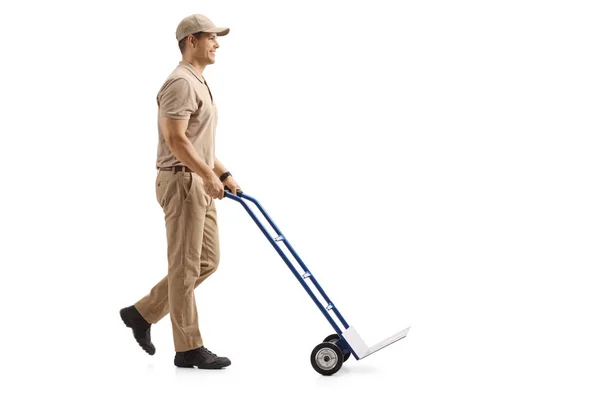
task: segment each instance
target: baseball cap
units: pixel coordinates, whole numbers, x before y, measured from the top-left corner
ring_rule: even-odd
[[[210,19],[203,15],[199,14],[194,14],[184,18],[179,24],[176,31],[176,38],[178,42],[192,34],[200,32],[215,33],[219,36],[223,36],[229,33],[230,29],[225,27],[216,27]]]

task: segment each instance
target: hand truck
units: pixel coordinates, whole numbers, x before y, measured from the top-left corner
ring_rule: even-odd
[[[354,327],[349,326],[317,281],[268,214],[256,199],[238,190],[236,194],[232,194],[226,186],[225,196],[240,203],[245,209],[290,269],[336,332],[328,336],[312,350],[310,359],[313,367],[317,372],[323,375],[332,375],[341,369],[343,362],[348,360],[351,354],[357,360],[361,360],[379,350],[406,337],[410,327],[405,329],[370,347],[362,339]],[[255,205],[276,233],[275,238],[271,235],[249,206],[245,199]],[[299,264],[301,268],[301,273],[292,263],[278,243],[283,243]],[[317,298],[317,293],[321,298]]]

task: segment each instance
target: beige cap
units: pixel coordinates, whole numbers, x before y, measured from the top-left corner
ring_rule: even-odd
[[[179,24],[176,31],[176,38],[178,42],[190,35],[195,33],[202,32],[215,33],[219,36],[223,36],[228,34],[230,30],[229,28],[221,27],[216,27],[206,16],[199,14],[195,14],[184,18]]]

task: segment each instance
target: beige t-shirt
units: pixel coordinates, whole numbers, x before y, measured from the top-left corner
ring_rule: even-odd
[[[217,108],[204,78],[194,68],[189,62],[181,61],[162,86],[157,95],[158,115],[173,119],[189,119],[186,135],[193,145],[198,154],[210,168],[214,168],[216,126],[218,118]],[[158,127],[159,136],[156,168],[183,165],[172,153],[165,142],[160,125]]]

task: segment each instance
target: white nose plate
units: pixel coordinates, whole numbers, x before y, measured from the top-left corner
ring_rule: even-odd
[[[405,337],[406,337],[410,327],[407,328],[370,347],[363,340],[354,327],[350,327],[342,333],[343,338],[345,339],[352,349],[360,359],[364,358],[373,353],[396,342]]]

